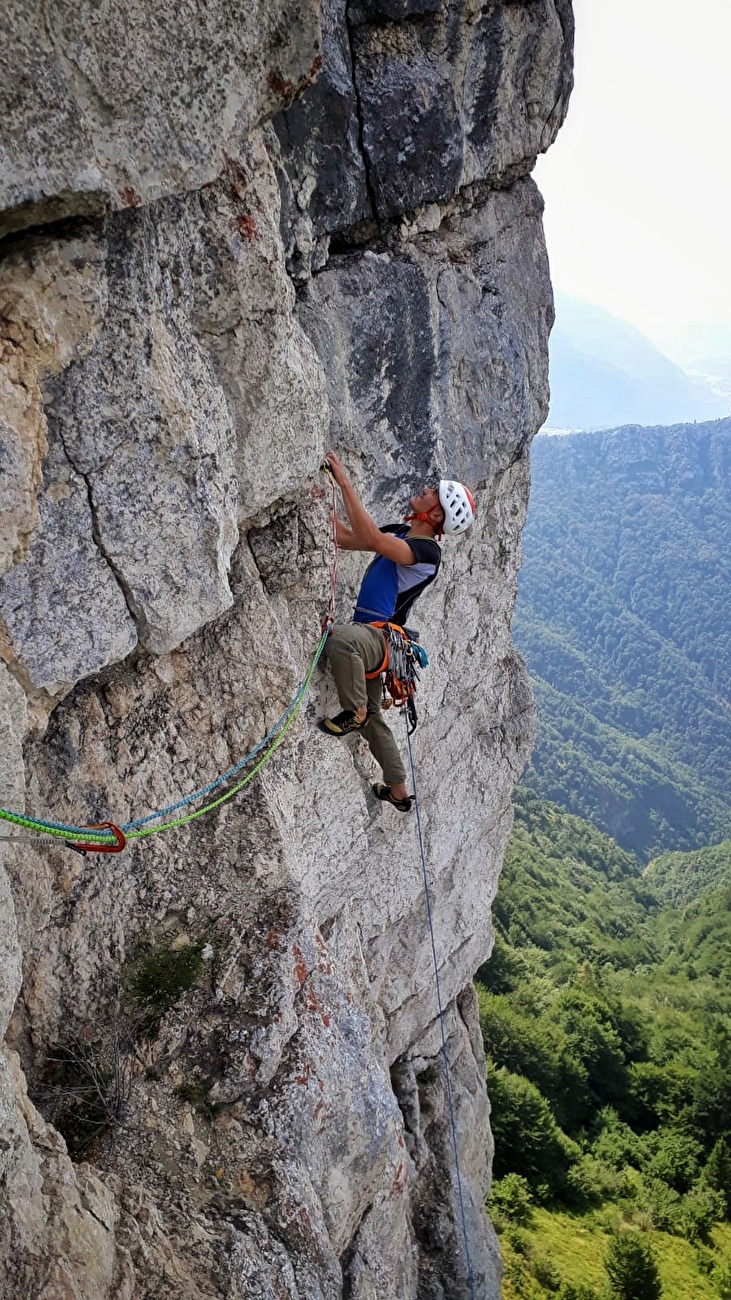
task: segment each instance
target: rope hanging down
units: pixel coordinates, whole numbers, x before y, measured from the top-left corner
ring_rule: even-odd
[[[337,508],[336,485],[327,466],[332,488],[332,526],[333,560],[328,603],[328,612],[323,622],[320,641],[305,678],[288,707],[263,739],[243,758],[213,781],[176,802],[139,819],[118,826],[109,822],[97,827],[75,825],[27,816],[0,807],[0,820],[33,833],[33,837],[9,836],[0,837],[5,842],[26,843],[47,836],[63,839],[68,846],[83,852],[120,852],[127,842],[144,838],[184,825],[223,805],[243,789],[253,778],[279,747],[295,721],[325,647],[330,627],[334,620],[338,552],[335,516]],[[223,795],[193,812],[158,826],[149,825],[196,802],[228,782],[247,766],[263,751],[263,755],[251,771]]]
[[[452,1144],[454,1157],[462,1232],[470,1298],[474,1300],[475,1294],[469,1247],[456,1132],[456,1123],[450,1070],[447,1049],[436,945],[425,852],[423,838],[410,731],[407,718],[405,714],[407,740],[421,859],[427,915],[430,935],[441,1037],[441,1048],[443,1060]]]

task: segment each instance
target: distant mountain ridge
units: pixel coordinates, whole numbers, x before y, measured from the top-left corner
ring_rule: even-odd
[[[533,445],[533,487],[514,624],[515,641],[526,659],[539,705],[539,739],[524,780],[539,793],[593,823],[643,859],[672,848],[687,850],[731,835],[731,561],[728,538],[731,509],[731,419],[704,424],[654,428],[629,427],[602,433],[538,438]]]
[[[669,360],[653,343],[630,324],[595,305],[559,292],[555,294],[556,322],[550,339],[550,375],[551,401],[547,426],[571,430],[605,429],[629,423],[666,424],[677,421],[705,420],[731,414],[731,400]]]

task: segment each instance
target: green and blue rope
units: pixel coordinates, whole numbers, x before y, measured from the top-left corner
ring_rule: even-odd
[[[217,808],[230,799],[248,784],[278,748],[291,728],[300,709],[326,644],[329,628],[325,628],[306,676],[290,704],[265,737],[245,757],[208,785],[195,791],[176,803],[120,827],[128,841],[136,840],[184,825]],[[28,816],[0,808],[0,820],[40,835],[47,835],[66,840],[70,839],[85,845],[114,843],[114,835],[110,832]],[[148,826],[150,822],[158,820],[195,802],[220,787],[245,767],[271,742],[273,742],[247,776],[220,797],[192,813],[159,826]]]

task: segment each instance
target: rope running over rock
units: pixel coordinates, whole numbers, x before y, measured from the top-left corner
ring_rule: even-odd
[[[336,521],[337,500],[335,483],[328,469],[332,490],[332,528],[333,562],[329,589],[328,612],[323,623],[321,638],[305,678],[290,704],[265,737],[243,758],[213,781],[173,804],[118,827],[127,841],[145,838],[189,823],[226,803],[249,783],[279,747],[295,721],[323,652],[334,616],[338,561]],[[76,841],[81,848],[116,844],[113,832],[28,816],[0,808],[0,820],[33,833],[33,839],[24,836],[0,837],[4,842],[27,843],[44,836]],[[158,826],[148,825],[196,802],[228,782],[263,751],[263,756],[250,772],[222,796],[191,813]]]

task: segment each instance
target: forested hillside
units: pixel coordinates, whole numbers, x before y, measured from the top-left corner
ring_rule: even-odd
[[[668,907],[664,895],[699,856],[670,855],[643,875],[635,859],[591,826],[523,789],[518,795],[515,826],[494,910],[496,937],[494,957],[478,972],[478,992],[488,1068],[496,1147],[493,1209],[506,1262],[505,1297],[559,1295],[562,1300],[593,1300],[607,1283],[606,1252],[644,1251],[667,1300],[731,1297],[731,886],[716,858],[693,878],[702,886],[688,906]],[[626,1293],[649,1298],[661,1293],[649,1289]]]
[[[731,888],[731,839],[690,853],[672,852],[660,855],[647,866],[645,877],[658,900],[666,906],[677,907],[688,904],[709,888],[724,886]]]
[[[727,537],[731,508],[731,419],[706,424],[650,429],[633,426],[605,433],[538,438],[533,446],[533,486],[513,632],[533,679],[539,714],[538,742],[524,781],[537,792],[589,820],[646,861],[658,852],[701,846],[731,835],[731,562]]]

